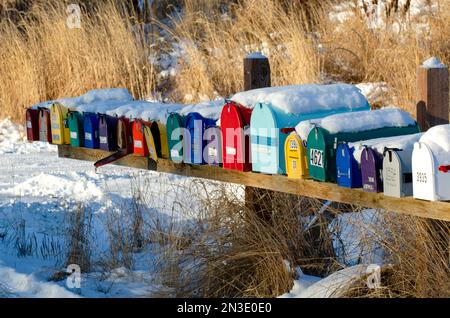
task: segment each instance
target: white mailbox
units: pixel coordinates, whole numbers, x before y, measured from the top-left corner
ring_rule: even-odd
[[[450,200],[450,125],[440,125],[432,128],[422,136],[420,140],[415,144],[412,156],[413,190],[414,198],[433,201],[445,201]]]

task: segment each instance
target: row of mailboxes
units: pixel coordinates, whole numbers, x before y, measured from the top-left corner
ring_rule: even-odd
[[[377,111],[341,114],[327,117],[327,122],[336,123],[340,123],[341,116],[345,116],[345,121],[360,123],[360,127],[350,129],[344,125],[339,126],[335,126],[332,132],[320,126],[320,124],[316,125],[310,132],[307,139],[307,155],[309,175],[315,180],[322,181],[337,182],[336,153],[339,144],[345,142],[352,142],[377,138],[412,134],[420,132],[420,129],[416,122],[408,115],[407,119],[408,124],[402,125],[394,121],[390,124],[388,124],[390,118],[385,118],[387,117],[399,114],[406,117],[406,113],[395,109],[382,109]],[[371,114],[376,115],[372,118],[384,117],[387,124],[385,127],[379,127],[371,122]],[[361,117],[367,118],[365,122],[361,122]],[[376,160],[370,153],[371,158],[367,160]]]

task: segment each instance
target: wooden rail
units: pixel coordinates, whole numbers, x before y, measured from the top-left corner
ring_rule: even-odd
[[[380,194],[364,192],[360,189],[349,189],[340,187],[335,184],[318,182],[309,179],[303,180],[291,179],[281,175],[267,175],[258,173],[233,171],[217,167],[182,164],[177,164],[168,160],[161,159],[156,162],[148,158],[130,155],[114,163],[117,165],[160,172],[219,181],[292,194],[350,204],[371,208],[376,208],[421,217],[446,221],[450,221],[450,202],[431,202],[406,198],[393,198]],[[66,146],[58,146],[59,157],[89,161],[96,161],[109,155],[111,153],[100,150],[96,150]]]

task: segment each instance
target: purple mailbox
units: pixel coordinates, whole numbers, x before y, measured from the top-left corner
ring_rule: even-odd
[[[361,170],[362,182],[364,191],[369,192],[383,192],[382,170],[383,156],[373,149],[369,147],[365,146],[361,154]]]
[[[99,117],[99,141],[100,149],[107,151],[116,151],[118,148],[117,137],[117,133],[118,117],[109,116],[102,113]]]

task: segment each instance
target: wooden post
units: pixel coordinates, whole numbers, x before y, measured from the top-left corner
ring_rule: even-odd
[[[257,53],[253,53],[244,58],[244,91],[255,89],[269,87],[271,86],[271,75],[270,64],[268,58],[258,52]],[[268,190],[264,190],[247,186],[245,188],[245,203],[247,207],[264,215],[264,208],[262,203],[263,199],[268,194]]]
[[[244,90],[246,91],[254,89],[262,88],[271,86],[271,73],[269,59],[260,53],[254,53],[247,56],[244,60]]]
[[[449,69],[445,66],[436,58],[431,58],[423,64],[430,64],[419,66],[417,73],[417,99],[416,110],[417,120],[423,132],[434,126],[449,123]],[[428,220],[430,227],[430,236],[436,240],[442,251],[442,257],[450,260],[450,222]],[[427,63],[432,61],[434,63]]]
[[[417,115],[417,120],[422,130],[426,131],[430,128],[436,125],[447,124],[449,123],[449,72],[448,67],[439,66],[439,61],[437,60],[434,68],[432,64],[430,67],[419,66],[417,73],[417,102],[416,107]]]

